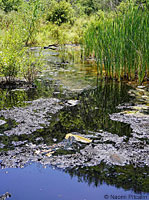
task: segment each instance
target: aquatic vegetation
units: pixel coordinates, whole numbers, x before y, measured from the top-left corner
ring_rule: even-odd
[[[40,51],[38,57],[36,57],[34,52],[30,50],[27,50],[26,52],[25,50],[21,61],[20,74],[20,76],[23,76],[28,83],[33,83],[37,77],[39,72],[40,72],[42,68],[43,70],[44,60],[43,62],[43,57],[41,53],[43,51]]]
[[[98,82],[94,75],[95,83],[96,87],[87,87],[78,92],[72,90],[68,92],[65,86],[60,91],[56,85],[56,93],[61,92],[63,96],[57,96],[61,100],[47,97],[43,90],[47,90],[48,94],[51,87],[51,97],[55,95],[52,87],[57,82],[52,79],[57,79],[60,86],[62,78],[58,76],[59,70],[62,75],[62,69],[67,71],[68,76],[70,77],[70,73],[68,69],[68,65],[60,66],[61,59],[54,60],[56,67],[53,72],[57,72],[57,76],[52,74],[52,78],[46,71],[47,76],[43,78],[47,87],[34,88],[35,92],[29,89],[21,94],[19,90],[13,90],[12,93],[17,95],[10,96],[8,92],[2,93],[0,98],[2,99],[1,105],[2,109],[0,113],[2,117],[1,120],[5,120],[7,126],[1,125],[0,129],[1,133],[0,138],[0,167],[4,168],[15,167],[24,167],[27,163],[32,162],[40,163],[44,165],[52,165],[63,169],[70,168],[86,167],[90,171],[90,166],[99,165],[103,161],[111,165],[124,165],[132,162],[136,165],[147,166],[148,145],[146,141],[136,140],[130,134],[130,129],[128,125],[117,122],[113,122],[109,117],[109,113],[117,112],[116,106],[123,102],[127,102],[131,99],[127,94],[129,86],[122,83],[118,83],[114,81],[105,81]],[[118,183],[114,180],[119,180],[116,175],[111,169],[110,177],[106,169],[99,176],[105,175],[108,178],[103,180],[110,184],[114,184],[111,182]],[[124,172],[120,178],[119,187],[125,187],[128,179],[127,173]],[[8,119],[12,119],[18,122],[15,127],[8,127]],[[84,77],[84,70],[81,66],[74,77],[81,73]],[[48,49],[44,51],[50,58],[54,55]],[[71,136],[76,138],[80,141],[71,140]],[[94,171],[91,171],[91,178],[94,178]],[[76,79],[79,83],[83,76]],[[33,48],[38,53],[40,48]],[[86,76],[86,80],[90,80],[90,76]],[[84,144],[79,140],[88,141]],[[71,75],[71,82],[74,82],[74,79]],[[41,76],[38,81],[43,81]],[[86,86],[91,83],[86,81]],[[12,102],[11,97],[16,100]],[[45,98],[37,99],[41,96]],[[55,68],[53,63],[52,68]],[[131,174],[129,172],[129,179]],[[129,184],[128,189],[131,188]],[[29,91],[31,96],[28,95]],[[145,178],[140,180],[144,181]],[[89,75],[92,75],[91,71]],[[19,103],[21,100],[22,104]],[[144,191],[145,189],[140,188]],[[22,109],[23,102],[24,104]]]
[[[148,22],[149,18],[147,5],[142,5],[142,8],[135,4],[134,1],[128,1],[126,5],[125,10],[120,10],[121,6],[115,13],[112,13],[112,17],[105,16],[104,12],[95,23],[91,23],[85,34],[85,39],[86,56],[93,56],[96,58],[97,66],[99,72],[101,76],[118,79],[118,80],[126,78],[130,80],[138,79],[140,83],[148,77],[149,70],[148,49],[149,33]]]
[[[15,48],[17,46],[15,45],[16,46],[11,46],[11,48],[3,49],[0,53],[1,57],[0,58],[0,76],[8,83],[12,83],[17,81],[17,78],[21,79],[25,79],[28,83],[32,83],[36,78],[40,68],[40,71],[43,63],[41,59],[39,57],[38,60],[32,52],[31,53],[27,50],[23,48],[19,50]]]

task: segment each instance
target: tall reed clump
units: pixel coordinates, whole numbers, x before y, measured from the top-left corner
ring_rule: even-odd
[[[127,4],[127,8],[122,12],[117,11],[112,18],[103,17],[98,21],[90,25],[87,30],[84,37],[85,45],[86,52],[87,56],[95,56],[97,64],[98,69],[100,74],[110,78],[115,78],[119,80],[126,78],[130,80],[135,80],[137,79],[140,83],[148,77],[149,73],[149,58],[148,54],[149,46],[149,28],[148,23],[149,21],[148,4],[139,6],[134,3],[129,1]]]

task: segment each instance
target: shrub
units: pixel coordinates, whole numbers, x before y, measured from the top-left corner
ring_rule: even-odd
[[[22,2],[22,0],[0,0],[0,9],[4,10],[5,12],[9,12],[13,10],[17,11],[18,9],[18,8]]]
[[[0,75],[1,77],[5,77],[6,82],[12,82],[16,81],[16,78],[25,78],[29,83],[33,82],[36,77],[36,76],[40,66],[41,69],[41,56],[35,57],[34,53],[30,51],[29,50],[28,48],[24,47],[23,37],[22,36],[21,32],[15,24],[13,24],[5,34],[3,38],[1,39],[0,54]]]
[[[5,77],[6,81],[9,82],[14,81],[15,77],[17,77],[17,75],[19,71],[21,62],[22,52],[22,42],[20,37],[18,33],[14,27],[13,24],[9,29],[9,31],[5,31],[5,35],[4,36],[1,40],[1,44],[0,59],[0,75]]]
[[[100,10],[105,11],[110,10],[114,10],[116,7],[122,0],[80,0],[81,7],[83,8],[85,14],[88,15],[88,16],[97,12]]]
[[[72,25],[74,21],[74,11],[70,3],[69,3],[64,0],[63,0],[59,2],[52,2],[50,10],[47,17],[47,20],[57,24],[57,25],[61,25],[63,23],[70,22]]]
[[[94,0],[81,0],[81,4],[84,9],[84,13],[88,15],[89,15],[97,10],[97,6],[96,9],[94,5]]]
[[[24,49],[23,49],[20,51],[18,51],[13,48],[12,49],[8,49],[0,52],[0,75],[3,77],[5,77],[6,82],[12,82],[16,81],[16,78],[25,78],[27,82],[31,83],[35,80],[38,73],[42,66],[42,62],[43,64],[41,57],[35,57],[34,53],[28,50]]]
[[[26,50],[24,50],[24,51],[21,62],[20,75],[24,77],[25,78],[27,82],[31,83],[36,79],[38,72],[42,69],[44,61],[43,62],[42,56],[40,51],[38,57],[37,56],[36,57],[34,52],[28,49]]]

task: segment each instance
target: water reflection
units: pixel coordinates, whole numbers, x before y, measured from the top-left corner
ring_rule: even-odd
[[[115,122],[111,120],[110,121],[109,114],[117,111],[115,107],[121,103],[130,101],[130,97],[127,94],[128,89],[129,87],[121,83],[111,82],[104,82],[102,81],[98,83],[98,86],[93,89],[81,91],[83,92],[74,98],[79,100],[80,104],[72,108],[65,108],[52,118],[52,126],[50,126],[49,130],[52,129],[52,131],[60,131],[64,133],[68,133],[71,132],[76,131],[88,134],[90,130],[91,131],[97,131],[101,129],[107,131],[118,134],[120,136],[124,135],[129,136],[131,131],[129,125],[118,122]],[[53,127],[53,123],[55,123],[54,125]]]
[[[39,200],[43,199],[44,200],[60,200],[58,199],[67,200],[104,200],[106,194],[110,197],[115,195],[117,197],[122,195],[128,199],[129,195],[134,195],[139,198],[140,194],[136,194],[131,191],[126,191],[123,189],[119,189],[113,186],[108,185],[105,183],[98,187],[94,187],[91,183],[89,188],[88,184],[84,181],[82,183],[80,178],[78,183],[78,177],[69,178],[71,177],[67,174],[62,173],[64,172],[58,170],[54,170],[48,167],[46,169],[39,165],[35,164],[30,164],[32,165],[27,166],[23,169],[10,169],[0,170],[0,180],[2,180],[0,183],[0,194],[4,194],[6,191],[12,194],[12,198],[9,199],[22,200],[32,200],[34,199]],[[147,194],[141,194],[143,195],[147,197]],[[12,180],[16,180],[12,183]]]
[[[0,89],[0,110],[4,109],[8,109],[14,107],[19,107],[24,106],[28,104],[27,101],[31,101],[37,98],[38,97],[37,93],[35,89],[16,89],[12,90],[8,89]]]
[[[71,177],[78,177],[78,181],[81,182],[86,182],[89,186],[93,184],[95,187],[99,187],[105,182],[109,185],[113,185],[117,187],[118,188],[124,188],[125,190],[129,190],[131,189],[136,192],[149,192],[149,182],[148,171],[148,167],[136,168],[132,165],[127,165],[122,167],[120,166],[110,166],[103,163],[101,163],[101,164],[97,166],[80,168],[68,170],[65,171],[70,174]]]
[[[13,107],[24,107],[34,100],[42,97],[47,98],[55,97],[59,99],[64,103],[69,99],[80,100],[78,105],[71,107],[66,106],[57,113],[52,115],[49,126],[39,130],[30,135],[10,136],[3,135],[4,131],[11,129],[17,125],[15,121],[8,119],[4,125],[0,126],[0,151],[7,151],[15,147],[15,142],[20,142],[19,147],[29,143],[38,144],[45,144],[50,145],[54,142],[53,139],[60,143],[68,132],[78,132],[84,134],[88,134],[102,130],[122,136],[127,136],[126,141],[130,137],[131,130],[129,125],[123,123],[110,120],[109,115],[110,113],[120,112],[115,108],[120,104],[133,101],[132,97],[127,94],[130,87],[122,83],[117,83],[114,81],[98,81],[96,65],[93,67],[92,63],[88,61],[84,63],[80,60],[80,51],[75,51],[74,53],[64,50],[62,54],[46,50],[44,51],[45,59],[47,62],[47,69],[40,75],[36,81],[36,88],[27,88],[18,90],[0,90],[0,109],[13,109]],[[102,163],[98,166],[74,169],[66,171],[73,177],[77,176],[79,181],[88,183],[89,185],[94,184],[96,187],[101,185],[105,182],[110,185],[115,185],[117,188],[122,187],[127,190],[133,189],[135,191],[149,192],[149,181],[147,176],[148,172],[148,167],[140,168],[136,168],[132,165],[121,167],[115,166],[115,167],[106,165]],[[95,199],[101,199],[96,196]],[[5,120],[2,116],[0,119]]]

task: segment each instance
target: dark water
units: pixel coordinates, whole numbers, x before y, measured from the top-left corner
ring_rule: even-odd
[[[58,142],[62,141],[66,134],[70,132],[78,132],[84,134],[88,134],[92,131],[104,130],[122,136],[130,137],[131,130],[130,125],[110,120],[109,114],[117,112],[116,106],[128,102],[133,102],[133,100],[128,94],[129,87],[126,84],[107,81],[100,81],[97,75],[96,69],[90,62],[83,63],[79,60],[80,50],[75,50],[76,55],[72,54],[68,57],[68,52],[63,52],[63,56],[59,55],[53,51],[45,50],[44,55],[46,56],[47,66],[43,74],[41,74],[36,82],[36,88],[13,90],[0,90],[0,109],[8,109],[16,107],[23,107],[29,104],[29,101],[41,98],[48,98],[55,97],[60,99],[64,102],[69,99],[79,100],[81,103],[76,106],[70,107],[65,107],[61,110],[52,116],[50,125],[30,135],[12,136],[10,137],[2,135],[4,131],[8,130],[17,125],[14,120],[8,119],[6,124],[0,126],[0,151],[6,151],[15,148],[12,142],[25,141],[27,142],[51,144],[54,137]],[[32,200],[36,199],[43,200],[56,200],[60,199],[65,200],[93,200],[116,199],[145,199],[149,198],[145,192],[149,192],[147,175],[148,168],[139,168],[135,169],[133,166],[119,167],[114,167],[106,166],[103,162],[99,166],[75,169],[64,171],[48,167],[45,169],[41,164],[32,163],[22,168],[16,168],[0,169],[0,195],[9,191],[12,195],[11,199],[16,200]],[[36,141],[40,137],[44,139],[41,141]],[[0,120],[5,120],[1,116]],[[79,59],[75,60],[76,56]],[[39,49],[34,50],[38,52]]]

